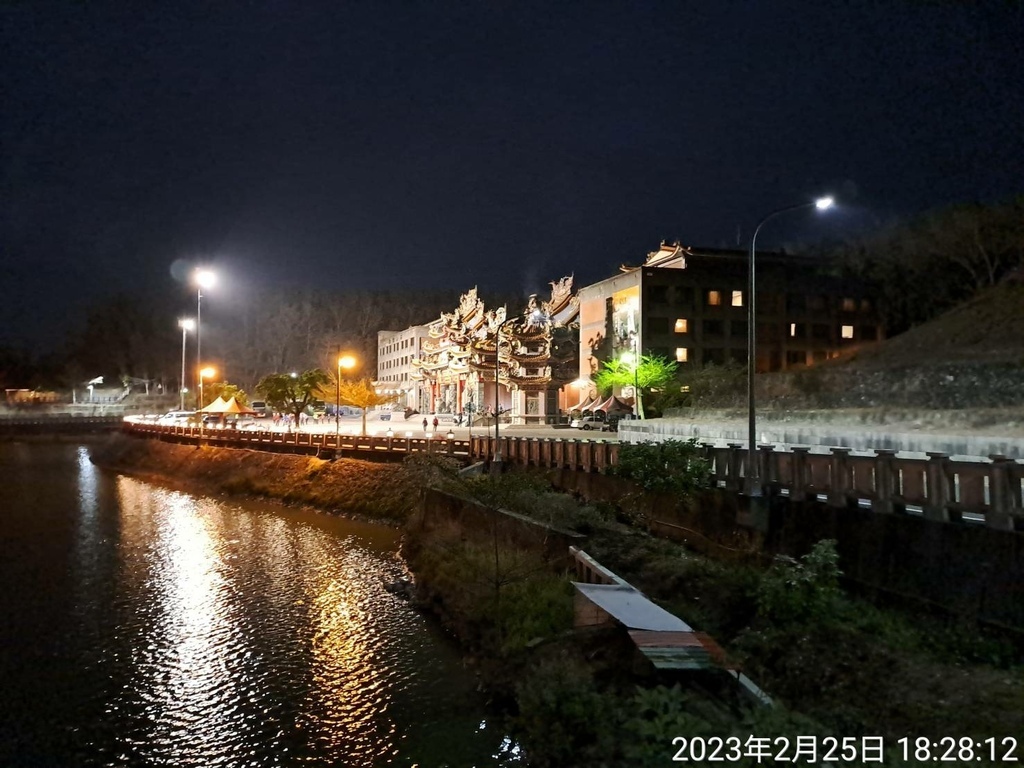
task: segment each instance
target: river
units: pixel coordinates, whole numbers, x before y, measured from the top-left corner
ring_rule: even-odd
[[[461,664],[459,653],[431,622],[383,587],[402,573],[395,530],[266,503],[203,497],[102,470],[90,463],[86,445],[0,442],[0,766],[55,766],[252,766],[506,766],[508,742],[486,713],[473,677]]]

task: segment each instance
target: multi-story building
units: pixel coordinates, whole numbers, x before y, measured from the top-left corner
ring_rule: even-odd
[[[624,266],[618,275],[580,289],[580,376],[585,379],[598,370],[600,363],[625,352],[662,355],[683,365],[747,363],[748,251],[737,250],[697,249],[663,244],[640,266]],[[756,371],[761,372],[784,370],[819,363],[863,343],[883,339],[883,329],[868,286],[822,274],[820,259],[759,251],[756,258],[757,284]]]
[[[378,331],[377,378],[375,384],[377,390],[383,393],[396,395],[396,400],[391,407],[396,410],[412,409],[422,411],[417,384],[413,377],[416,370],[412,362],[421,356],[424,341],[428,339],[428,327],[424,325],[417,325],[398,331]]]

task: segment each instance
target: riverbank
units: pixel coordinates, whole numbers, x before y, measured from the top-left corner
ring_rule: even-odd
[[[132,475],[184,482],[212,493],[273,498],[284,502],[310,505],[326,513],[349,516],[397,526],[404,522],[419,503],[421,484],[406,465],[347,459],[328,461],[306,456],[177,444],[116,434],[91,448],[91,460],[99,466]]]
[[[820,735],[885,737],[890,747],[902,736],[1002,738],[1017,734],[1024,705],[1024,670],[1013,647],[952,620],[886,609],[842,592],[837,563],[824,548],[814,559],[787,562],[767,570],[755,564],[721,563],[647,534],[622,508],[630,502],[581,504],[565,493],[555,493],[540,473],[512,472],[499,477],[462,477],[436,457],[398,465],[349,460],[325,462],[305,457],[175,445],[117,435],[93,454],[96,463],[121,471],[183,481],[214,492],[261,495],[319,506],[325,511],[407,523],[404,556],[415,574],[422,606],[439,615],[471,655],[470,662],[501,705],[513,714],[517,734],[533,766],[662,764],[671,758],[673,736],[700,733],[724,737]],[[621,632],[573,630],[572,586],[563,570],[483,526],[474,534],[458,523],[426,529],[422,524],[421,487],[428,485],[586,536],[585,550],[695,628],[709,632],[783,708],[750,711],[710,695],[703,683],[658,679],[642,668]]]

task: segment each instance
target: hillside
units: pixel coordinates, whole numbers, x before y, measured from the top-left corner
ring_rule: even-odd
[[[1024,278],[1005,282],[932,320],[905,333],[868,348],[859,350],[848,358],[836,361],[835,365],[854,365],[858,367],[898,368],[965,363],[1024,365]]]

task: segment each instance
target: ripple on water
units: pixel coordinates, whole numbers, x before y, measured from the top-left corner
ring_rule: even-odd
[[[478,733],[479,707],[465,704],[474,686],[449,649],[432,637],[423,619],[382,586],[397,568],[392,552],[342,528],[347,524],[256,505],[224,504],[121,477],[113,481],[105,519],[102,482],[88,487],[92,515],[79,519],[72,606],[76,626],[74,662],[82,680],[67,685],[69,762],[79,765],[181,766],[392,765],[494,765]],[[416,742],[439,744],[443,754],[417,752]]]

